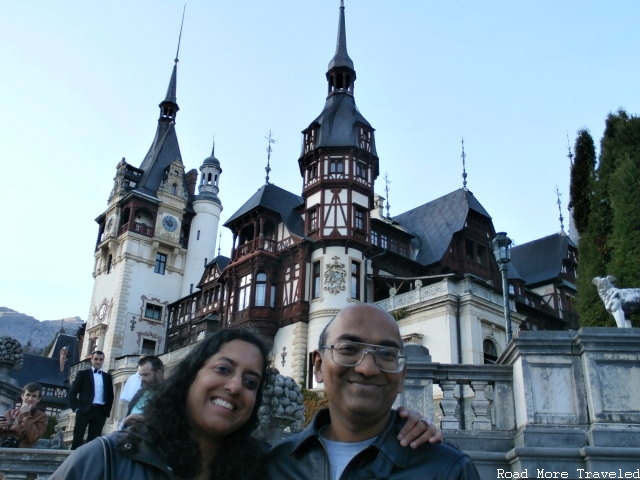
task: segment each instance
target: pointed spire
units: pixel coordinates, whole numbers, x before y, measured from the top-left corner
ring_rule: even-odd
[[[328,71],[326,75],[328,82],[328,94],[339,93],[353,93],[353,88],[356,75],[353,62],[349,56],[347,50],[344,1],[340,0],[340,9],[338,30],[336,50],[334,56],[328,64]]]
[[[338,30],[336,51],[328,66],[329,70],[338,67],[345,67],[353,70],[354,66],[353,62],[350,58],[347,51],[346,32],[344,6],[344,1],[340,0],[340,9]]]
[[[463,190],[467,191],[467,185],[466,160],[466,156],[464,148],[464,139],[462,136],[462,151],[461,155],[463,170],[462,176],[463,180]]]
[[[186,3],[183,9],[183,13],[180,30],[176,55],[169,84],[165,98],[159,105],[161,111],[160,116],[160,121],[168,121],[175,122],[176,115],[179,110],[179,106],[177,104],[177,65],[179,61],[179,52],[183,27],[186,8]]]
[[[560,198],[561,194],[557,185],[556,184],[556,188],[555,192],[557,197],[557,203],[559,211],[559,219],[561,228],[560,235],[564,236],[565,234],[563,221],[564,219],[562,213],[561,202]]]
[[[266,179],[266,184],[269,184],[269,175],[271,170],[270,165],[270,158],[272,150],[271,144],[277,142],[275,141],[277,140],[273,139],[271,130],[269,130],[268,136],[265,136],[265,140],[266,138],[268,142],[268,145],[266,149],[268,155],[267,156],[267,165],[265,168],[266,174],[265,181]]]

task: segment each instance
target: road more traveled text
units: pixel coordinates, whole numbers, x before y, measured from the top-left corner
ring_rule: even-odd
[[[590,471],[580,468],[576,469],[577,477],[566,472],[552,471],[540,468],[535,471],[536,477],[530,477],[527,469],[520,472],[511,472],[504,469],[497,469],[497,479],[517,479],[538,478],[561,479],[572,479],[574,478],[581,479],[640,479],[640,468],[634,471],[624,471],[620,468],[615,471]]]

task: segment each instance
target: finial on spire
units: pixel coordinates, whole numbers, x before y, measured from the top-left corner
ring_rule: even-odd
[[[265,167],[266,175],[265,180],[266,178],[266,183],[269,184],[269,174],[271,170],[270,165],[270,158],[272,150],[271,144],[276,142],[276,140],[272,137],[272,133],[270,129],[268,135],[268,136],[263,137],[268,140],[268,145],[266,150],[268,154],[267,159],[267,166]]]
[[[384,178],[385,182],[385,186],[386,204],[386,209],[387,213],[386,216],[389,220],[390,216],[390,212],[389,193],[390,189],[389,186],[391,182],[389,179],[388,173],[385,172]]]
[[[561,229],[560,233],[563,237],[565,234],[563,221],[564,219],[562,213],[561,202],[560,198],[561,194],[557,185],[556,184],[556,188],[555,192],[557,196],[557,203],[559,211],[559,218]]]
[[[572,164],[573,166],[573,156],[574,156],[571,150],[570,142],[569,137],[567,132],[567,144],[568,152],[567,157],[569,158],[571,166]]]
[[[179,36],[178,43],[175,60],[176,65],[179,61],[179,52],[180,48],[181,38],[183,27],[186,9],[186,3],[185,3],[183,8],[183,12]]]
[[[463,190],[467,191],[467,186],[466,159],[466,154],[464,148],[464,139],[463,136],[461,142],[462,146],[462,150],[461,155],[463,170],[462,176],[463,180]]]

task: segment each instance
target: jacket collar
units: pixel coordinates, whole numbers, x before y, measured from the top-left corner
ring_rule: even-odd
[[[377,450],[389,461],[400,467],[404,467],[408,464],[409,456],[409,447],[402,447],[396,437],[405,421],[399,416],[396,411],[392,410],[388,423],[372,444],[367,449],[373,448]],[[301,454],[306,450],[312,448],[313,445],[321,445],[320,438],[320,430],[331,422],[329,409],[321,409],[315,416],[313,420],[298,436],[297,440],[293,443],[290,454]],[[378,456],[379,461],[383,459]]]

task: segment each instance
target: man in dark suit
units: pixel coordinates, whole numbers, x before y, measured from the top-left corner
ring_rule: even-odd
[[[83,438],[88,426],[87,441],[91,441],[102,434],[102,430],[111,410],[114,398],[112,377],[101,369],[105,359],[105,354],[101,351],[94,351],[91,357],[92,368],[79,371],[69,391],[69,403],[76,416],[73,438],[71,449],[75,449],[83,444]]]

